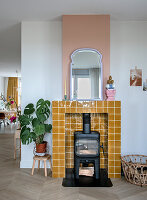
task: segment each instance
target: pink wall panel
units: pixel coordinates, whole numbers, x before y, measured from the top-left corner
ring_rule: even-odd
[[[106,84],[106,80],[107,80],[110,73],[110,16],[108,15],[65,15],[63,16],[62,39],[62,44],[63,48],[62,55],[62,66],[63,72],[62,77],[63,83],[63,97],[64,95],[64,90],[65,78],[67,82],[67,93],[69,99],[70,91],[70,65],[71,59],[70,57],[73,51],[80,48],[92,48],[97,50],[102,54],[103,74],[103,91]],[[103,98],[104,96],[104,91],[103,93]]]

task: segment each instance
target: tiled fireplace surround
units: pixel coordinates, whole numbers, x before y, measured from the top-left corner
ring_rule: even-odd
[[[53,162],[53,177],[65,177],[65,168],[73,168],[74,158],[74,131],[82,131],[83,127],[82,126],[82,113],[91,113],[91,130],[100,131],[100,143],[104,145],[104,155],[101,148],[100,155],[100,168],[108,168],[108,174],[109,178],[121,178],[121,163],[120,159],[121,149],[121,101],[53,101],[52,104],[53,135],[53,142],[52,140],[53,148],[52,160]]]

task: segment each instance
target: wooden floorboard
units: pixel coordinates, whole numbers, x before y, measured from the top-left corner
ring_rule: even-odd
[[[147,200],[147,187],[142,187],[133,185],[127,182],[126,182],[124,178],[120,179],[112,179],[113,187],[107,188],[66,188],[62,186],[62,179],[54,179],[49,176],[44,178],[44,172],[41,168],[39,172],[35,168],[34,176],[31,175],[31,169],[19,169],[19,158],[15,161],[13,158],[13,134],[4,134],[0,134],[0,200]]]

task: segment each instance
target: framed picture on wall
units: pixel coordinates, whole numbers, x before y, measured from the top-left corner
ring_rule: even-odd
[[[130,86],[142,86],[142,69],[140,69],[134,68],[136,69],[131,69],[130,72]]]

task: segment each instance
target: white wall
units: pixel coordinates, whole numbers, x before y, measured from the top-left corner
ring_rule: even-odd
[[[0,95],[3,94],[4,96],[4,88],[5,90],[4,83],[4,77],[0,77]]]
[[[143,87],[130,87],[130,69],[137,67],[143,70],[143,80],[147,78],[147,22],[117,22],[111,21],[111,51],[110,49],[111,55],[111,63],[110,68],[112,76],[115,81],[116,87],[116,99],[121,100],[122,104],[122,154],[129,154],[133,153],[142,154],[147,154],[147,129],[146,125],[147,121],[147,92],[143,91]]]
[[[62,100],[62,26],[61,22],[22,22],[21,29],[21,62],[22,84],[22,109],[30,102],[36,103],[36,101],[40,98],[51,100],[57,99]],[[33,144],[28,145],[22,145],[22,158],[21,162],[20,167],[32,167],[33,148]],[[52,134],[47,134],[45,139],[49,142],[50,148],[51,153]]]

